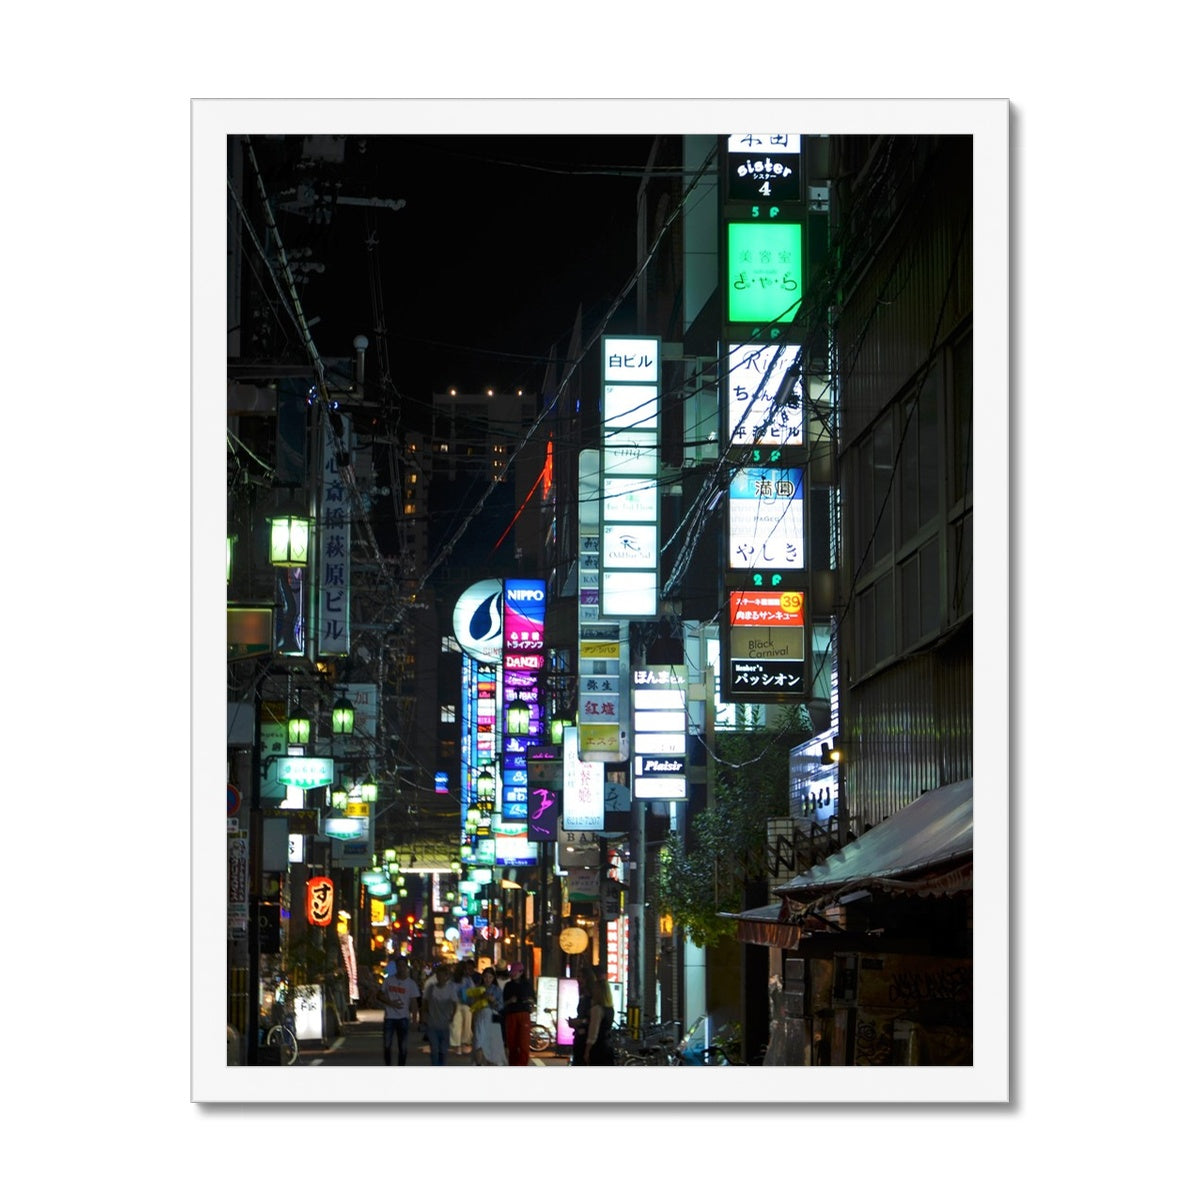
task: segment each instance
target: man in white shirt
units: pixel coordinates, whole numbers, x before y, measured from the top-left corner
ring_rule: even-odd
[[[427,983],[422,997],[426,1030],[429,1039],[432,1065],[446,1065],[451,1027],[458,1001],[458,988],[450,977],[450,967],[446,962],[441,961],[436,964],[434,978]]]
[[[383,1048],[385,1065],[391,1065],[391,1043],[396,1039],[398,1052],[397,1065],[406,1065],[409,1028],[412,1013],[420,1004],[421,994],[417,984],[410,977],[408,963],[404,958],[396,958],[394,971],[385,976],[382,987],[382,1000],[384,1013],[383,1032],[384,1043]]]

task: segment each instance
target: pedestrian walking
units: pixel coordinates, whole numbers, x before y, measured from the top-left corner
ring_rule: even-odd
[[[431,1065],[446,1065],[450,1039],[450,1031],[458,1001],[458,990],[451,978],[449,963],[439,962],[436,966],[433,977],[426,985],[423,995],[423,1002],[426,1030],[430,1047]]]
[[[610,1038],[610,1034],[615,1014],[610,987],[606,979],[596,973],[592,984],[591,1003],[583,1060],[585,1065],[611,1066],[616,1061]]]
[[[516,1066],[529,1065],[531,1016],[535,1006],[534,989],[525,974],[524,964],[517,962],[510,967],[511,978],[503,992],[505,1027],[505,1040],[509,1065]]]
[[[407,962],[402,958],[396,958],[392,972],[384,977],[381,994],[384,1015],[383,1028],[383,1052],[385,1065],[391,1065],[391,1045],[394,1040],[397,1044],[397,1065],[406,1066],[410,1021],[420,1002],[420,992],[416,983],[411,979]]]
[[[472,1053],[472,1025],[473,1021],[470,1004],[467,998],[467,991],[473,984],[466,961],[458,961],[453,969],[452,978],[458,994],[458,1000],[451,1026],[450,1047],[452,1053],[462,1055]]]
[[[490,966],[481,973],[481,985],[468,989],[473,1013],[473,1040],[475,1065],[507,1065],[507,1056],[502,1032],[503,1012],[503,998],[501,989],[497,983],[495,971]]]
[[[503,995],[512,977],[507,965],[500,964],[494,967],[496,983],[501,995],[501,1019],[499,1025],[501,1032],[501,1040],[505,1047],[505,1059],[507,1063],[507,1026],[503,1011]]]
[[[573,1031],[571,1066],[586,1066],[584,1054],[592,1004],[591,998],[595,980],[595,973],[591,965],[584,965],[580,970],[578,976],[579,993],[576,1014],[568,1022]]]

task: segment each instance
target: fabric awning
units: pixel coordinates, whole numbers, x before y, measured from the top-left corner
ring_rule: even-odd
[[[969,779],[928,791],[845,847],[776,890],[791,907],[795,902],[806,903],[839,887],[893,884],[900,891],[916,887],[932,885],[936,877],[944,877],[943,886],[932,889],[941,894],[971,886],[971,872],[962,868],[973,852],[973,781]]]
[[[813,905],[822,900],[833,903],[838,893],[853,889],[878,889],[944,897],[973,888],[973,787],[970,779],[929,791],[833,855],[776,890],[782,901],[737,913],[721,914],[738,920],[737,940],[791,950],[806,934],[824,925]]]
[[[718,915],[734,917],[738,922],[737,937],[739,941],[788,949],[794,948],[799,942],[803,933],[802,925],[788,923],[783,917],[781,901],[738,913],[723,913]]]

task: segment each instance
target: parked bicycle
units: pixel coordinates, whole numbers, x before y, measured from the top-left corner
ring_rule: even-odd
[[[544,1052],[556,1041],[552,1027],[536,1022],[531,1022],[530,1031],[530,1048],[532,1052]],[[553,1017],[555,1010],[550,1008],[542,1010]]]
[[[294,1013],[286,980],[282,980],[277,987],[271,1007],[271,1017],[260,1033],[262,1046],[277,1056],[280,1065],[291,1065],[296,1062],[299,1052]]]
[[[680,1065],[748,1065],[743,1053],[741,1026],[736,1022],[719,1023],[710,1015],[704,1014],[693,1023],[677,1047],[677,1060]]]
[[[677,1047],[679,1039],[677,1023],[672,1021],[648,1026],[636,1037],[631,1034],[627,1027],[613,1031],[612,1039],[615,1059],[618,1065],[656,1066],[663,1065],[678,1065]]]

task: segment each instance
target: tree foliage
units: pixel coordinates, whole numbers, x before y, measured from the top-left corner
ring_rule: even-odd
[[[788,707],[770,729],[721,732],[716,737],[713,768],[714,788],[706,809],[692,817],[684,838],[672,834],[660,852],[659,898],[662,906],[685,935],[699,946],[712,946],[734,931],[734,920],[717,914],[742,910],[747,884],[767,879],[767,819],[788,814],[789,751],[812,733],[812,723],[806,707]]]

